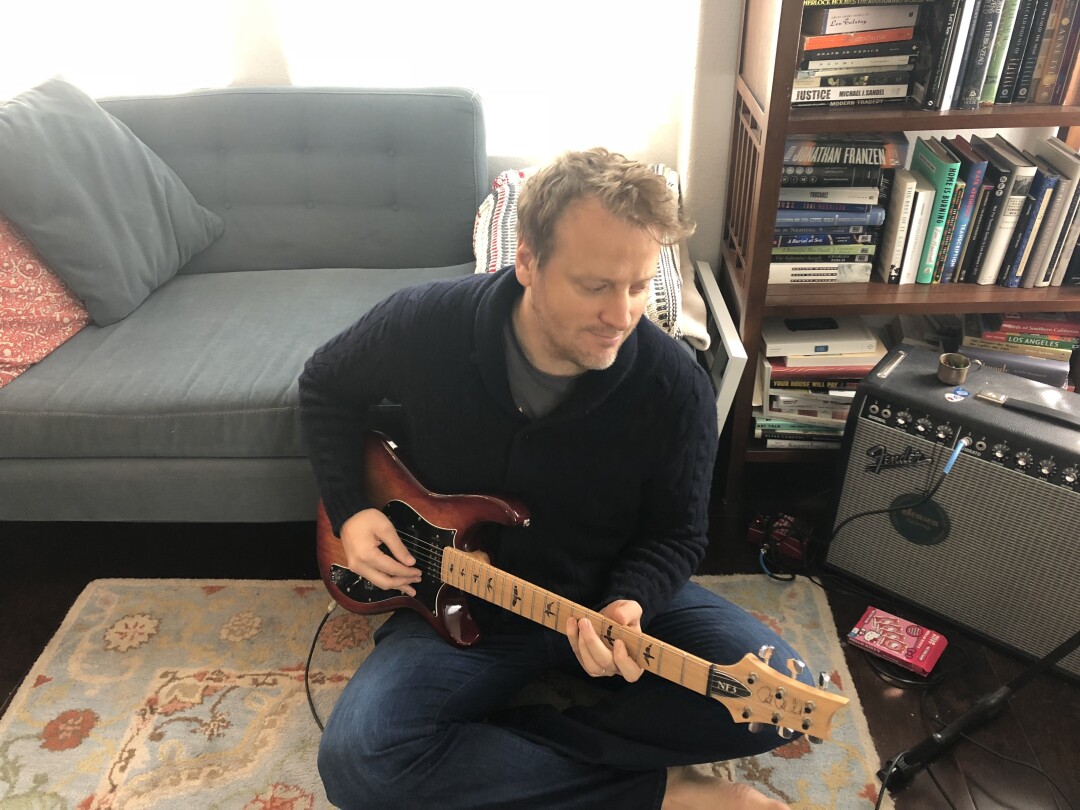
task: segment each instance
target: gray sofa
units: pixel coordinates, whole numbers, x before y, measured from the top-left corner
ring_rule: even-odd
[[[482,109],[476,95],[459,89],[405,90],[255,88],[206,91],[176,96],[111,99],[100,103],[178,174],[197,202],[223,219],[224,232],[126,317],[105,327],[90,325],[0,391],[0,520],[105,521],[283,521],[312,519],[317,497],[297,426],[297,376],[312,350],[352,323],[375,302],[402,286],[471,273],[474,269],[471,236],[476,211],[488,188]]]

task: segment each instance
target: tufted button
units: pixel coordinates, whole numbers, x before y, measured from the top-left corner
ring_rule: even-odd
[[[394,204],[390,207],[393,211],[397,212],[400,210],[400,206],[398,204]]]
[[[312,209],[316,206],[314,202],[309,200],[305,204],[307,208]]]
[[[219,153],[222,157],[226,155],[228,151],[226,147],[222,147],[219,149]]]
[[[391,148],[388,152],[388,156],[392,158],[397,156],[396,155],[396,150]]]
[[[310,154],[311,150],[310,146],[304,146],[302,150],[304,154]]]
[[[230,202],[225,202],[223,206],[226,210],[228,210],[232,208],[232,203]]]

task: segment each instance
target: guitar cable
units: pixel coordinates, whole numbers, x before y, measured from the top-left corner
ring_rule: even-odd
[[[321,731],[325,730],[324,724],[320,718],[314,703],[310,685],[310,669],[318,639],[327,621],[336,607],[336,602],[331,600],[315,632],[309,651],[304,670],[304,683],[307,700],[310,710],[315,722]]]

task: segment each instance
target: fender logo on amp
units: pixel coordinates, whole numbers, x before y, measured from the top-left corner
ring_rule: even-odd
[[[902,468],[930,462],[932,458],[909,445],[905,450],[899,453],[889,453],[888,448],[882,444],[871,446],[865,453],[872,459],[873,463],[866,466],[865,471],[879,474],[884,470]]]

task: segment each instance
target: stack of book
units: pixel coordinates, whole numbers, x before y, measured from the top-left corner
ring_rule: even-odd
[[[999,104],[1076,104],[1080,99],[1080,68],[1076,57],[1080,43],[1080,18],[1077,0],[941,0],[926,8],[927,45],[914,72],[912,97],[926,109],[972,109]]]
[[[763,347],[759,378],[760,408],[754,412],[755,436],[771,448],[836,449],[841,446],[845,424],[859,382],[885,354],[885,348],[875,333],[855,316],[844,318],[769,318],[764,321],[762,333]]]
[[[770,266],[769,283],[840,282],[867,282],[878,250],[880,227],[885,220],[884,201],[888,196],[894,170],[906,163],[909,143],[902,133],[881,134],[841,134],[787,137]]]
[[[838,0],[804,0],[800,49],[791,100],[793,106],[830,106],[876,104],[908,100],[913,86],[913,70],[924,49],[920,19],[931,16],[924,10],[930,0],[877,0],[873,3]]]
[[[881,279],[890,284],[978,283],[1025,288],[1080,283],[1080,266],[1070,266],[1080,232],[1080,155],[1055,136],[1041,140],[1029,151],[1018,149],[1002,135],[915,139],[910,168],[895,170],[876,266]]]
[[[1059,387],[1066,387],[1070,376],[1070,363],[1073,352],[1080,346],[1080,313],[1008,313],[1004,314],[980,315],[974,314],[964,316],[960,351],[972,358],[981,360],[989,367],[1007,370],[1015,374]]]

